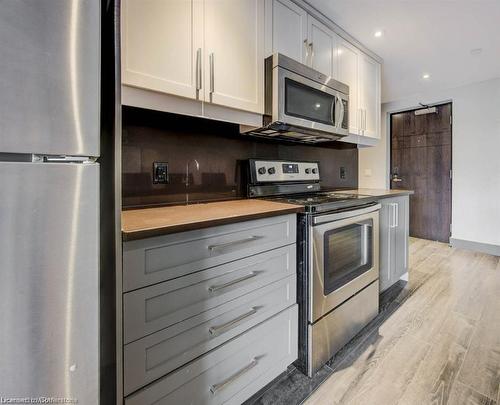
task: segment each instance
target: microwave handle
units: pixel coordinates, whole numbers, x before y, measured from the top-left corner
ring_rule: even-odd
[[[344,104],[342,98],[337,96],[340,104],[341,110],[340,116],[339,118],[338,127],[341,128],[344,119],[345,109]]]
[[[339,128],[339,120],[337,120],[337,113],[338,109],[337,106],[340,102],[340,104],[343,108],[342,101],[342,99],[337,95],[335,95],[335,98],[332,104],[331,118],[333,125],[335,128]],[[342,114],[338,114],[341,116],[342,116]]]

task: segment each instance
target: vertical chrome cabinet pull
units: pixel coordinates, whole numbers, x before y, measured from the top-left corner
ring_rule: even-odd
[[[248,274],[239,278],[220,285],[216,285],[208,287],[208,291],[212,293],[231,286],[241,282],[257,276],[260,273],[258,272],[253,271]]]
[[[310,51],[310,62],[311,68],[313,64],[314,52],[313,43],[312,41],[309,45]]]
[[[209,54],[209,59],[210,77],[210,93],[213,94],[214,92],[214,54],[213,52]]]
[[[263,237],[262,236],[254,235],[251,236],[243,239],[215,245],[209,245],[208,248],[210,251],[214,251],[222,249],[229,247],[246,243],[254,241],[259,239]]]
[[[202,84],[202,79],[201,60],[201,48],[198,48],[196,54],[196,89],[197,91],[201,90]]]
[[[225,380],[220,383],[214,384],[210,386],[210,390],[212,394],[216,394],[216,393],[230,384],[246,373],[252,369],[258,364],[258,360],[255,358],[253,358],[250,363]]]
[[[395,227],[398,227],[399,225],[399,204],[395,203],[394,206],[395,204]]]
[[[222,325],[209,327],[209,333],[212,335],[218,334],[222,331],[226,330],[241,321],[257,313],[257,311],[258,311],[256,307],[252,307],[251,310],[229,321]]]
[[[305,64],[309,63],[308,62],[309,56],[309,51],[308,40],[306,39],[304,39],[303,44],[304,44],[305,52],[306,53],[305,56]]]
[[[396,215],[397,209],[397,204],[395,203],[391,203],[392,213],[392,218],[390,227],[392,228],[396,228],[397,226],[397,213]]]

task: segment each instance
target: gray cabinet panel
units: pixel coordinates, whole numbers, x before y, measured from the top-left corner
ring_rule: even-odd
[[[152,333],[188,318],[195,316],[210,309],[281,279],[296,273],[296,245],[289,245],[284,247],[202,271],[183,277],[124,294],[124,328],[125,342],[127,343]]]
[[[397,222],[394,234],[395,234],[395,263],[393,267],[393,272],[392,277],[395,282],[408,271],[409,240],[409,197],[400,197],[397,199],[396,214]]]
[[[124,291],[128,291],[163,281],[172,279],[235,260],[279,247],[295,243],[296,239],[296,214],[292,214],[233,224],[135,241],[125,243],[123,253],[123,267]]]
[[[291,306],[296,303],[296,277],[293,275],[271,284],[191,318],[185,320],[157,333],[126,345],[124,349],[124,383],[126,395],[198,357]]]
[[[398,281],[400,277],[408,271],[409,233],[409,196],[398,196],[400,197],[386,198],[380,200],[382,207],[380,213],[380,290],[383,291]]]
[[[268,383],[286,369],[297,357],[297,330],[298,326],[297,315],[297,304],[246,332],[234,339],[130,396],[125,401],[125,405],[170,404],[184,403],[205,405],[226,404],[239,404]]]

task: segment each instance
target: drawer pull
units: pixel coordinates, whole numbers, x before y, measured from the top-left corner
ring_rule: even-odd
[[[248,317],[257,313],[257,308],[253,306],[251,310],[224,324],[219,326],[214,326],[209,328],[209,333],[212,335],[216,334],[234,325]]]
[[[257,365],[258,363],[257,359],[253,358],[251,362],[248,365],[241,369],[231,376],[224,381],[220,383],[210,386],[210,390],[212,394],[216,394],[216,393],[230,384],[241,376],[249,371]]]
[[[216,285],[208,287],[209,292],[215,292],[219,290],[223,289],[236,284],[254,277],[258,275],[258,272],[253,271],[246,275],[239,278],[220,285]]]
[[[221,249],[222,249],[233,246],[251,242],[262,238],[262,236],[254,235],[243,239],[216,245],[209,245],[208,248],[211,251],[215,251]]]

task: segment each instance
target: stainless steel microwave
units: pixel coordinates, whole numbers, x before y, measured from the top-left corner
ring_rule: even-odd
[[[262,127],[249,129],[242,131],[255,135],[273,138],[283,138],[300,142],[314,143],[332,141],[348,135],[348,122],[349,111],[348,107],[349,93],[348,86],[307,66],[281,54],[275,54],[265,59],[265,111]]]

